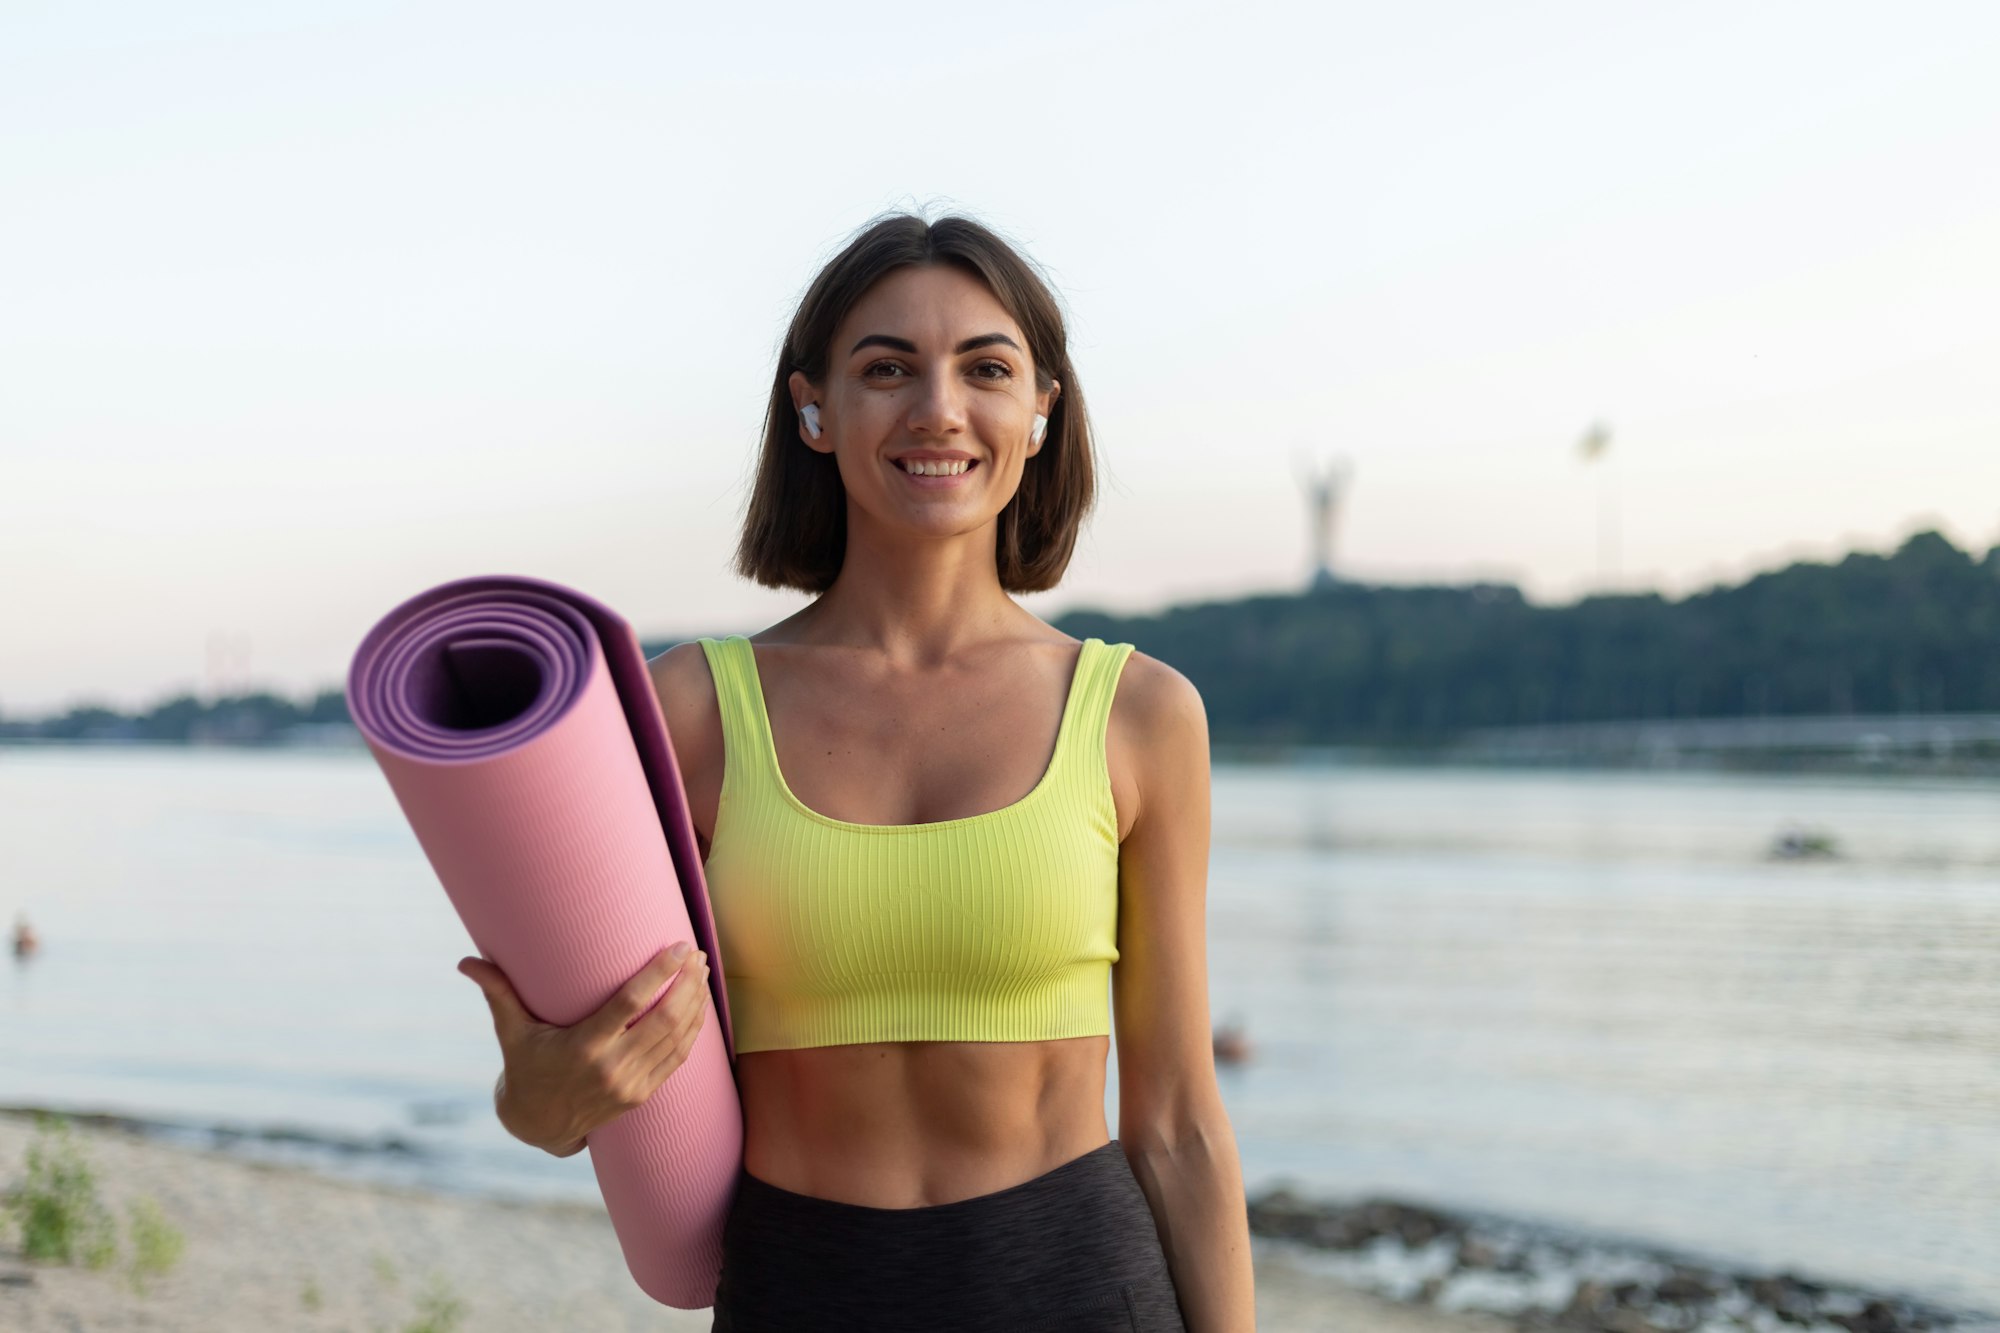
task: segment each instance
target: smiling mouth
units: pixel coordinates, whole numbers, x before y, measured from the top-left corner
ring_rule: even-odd
[[[907,475],[915,477],[933,477],[946,478],[965,474],[977,466],[977,460],[906,460],[897,460],[896,466]]]

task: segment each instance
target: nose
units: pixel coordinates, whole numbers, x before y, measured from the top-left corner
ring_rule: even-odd
[[[947,371],[924,376],[920,381],[916,395],[910,400],[906,420],[907,429],[916,434],[947,436],[961,433],[966,429],[967,419],[965,392],[956,375]]]

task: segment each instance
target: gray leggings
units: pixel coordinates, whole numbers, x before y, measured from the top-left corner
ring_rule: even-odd
[[[739,1171],[736,1194],[727,1218],[712,1333],[860,1333],[1186,1333],[1151,1209],[1116,1139],[1025,1183],[965,1200],[911,1209],[880,1209],[796,1194]]]

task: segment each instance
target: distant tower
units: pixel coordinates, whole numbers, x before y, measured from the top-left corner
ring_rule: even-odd
[[[1618,506],[1615,478],[1608,463],[1601,462],[1608,454],[1612,437],[1611,427],[1600,419],[1591,424],[1578,444],[1579,455],[1586,466],[1595,464],[1599,482],[1598,563],[1597,581],[1600,591],[1608,592],[1618,578]]]
[[[1308,465],[1300,468],[1300,480],[1308,500],[1312,562],[1312,570],[1309,587],[1316,590],[1332,586],[1339,581],[1331,569],[1334,538],[1341,503],[1352,480],[1352,466],[1344,456],[1317,468]]]

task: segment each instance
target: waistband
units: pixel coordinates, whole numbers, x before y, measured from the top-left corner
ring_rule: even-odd
[[[1033,1208],[1051,1199],[1112,1184],[1137,1183],[1118,1139],[1113,1140],[1027,1181],[986,1194],[944,1203],[907,1208],[879,1208],[797,1193],[755,1177],[739,1164],[738,1178],[739,1206],[746,1202],[765,1210],[782,1210],[801,1219],[851,1223],[865,1219],[882,1226],[906,1223],[928,1228],[947,1222]]]

